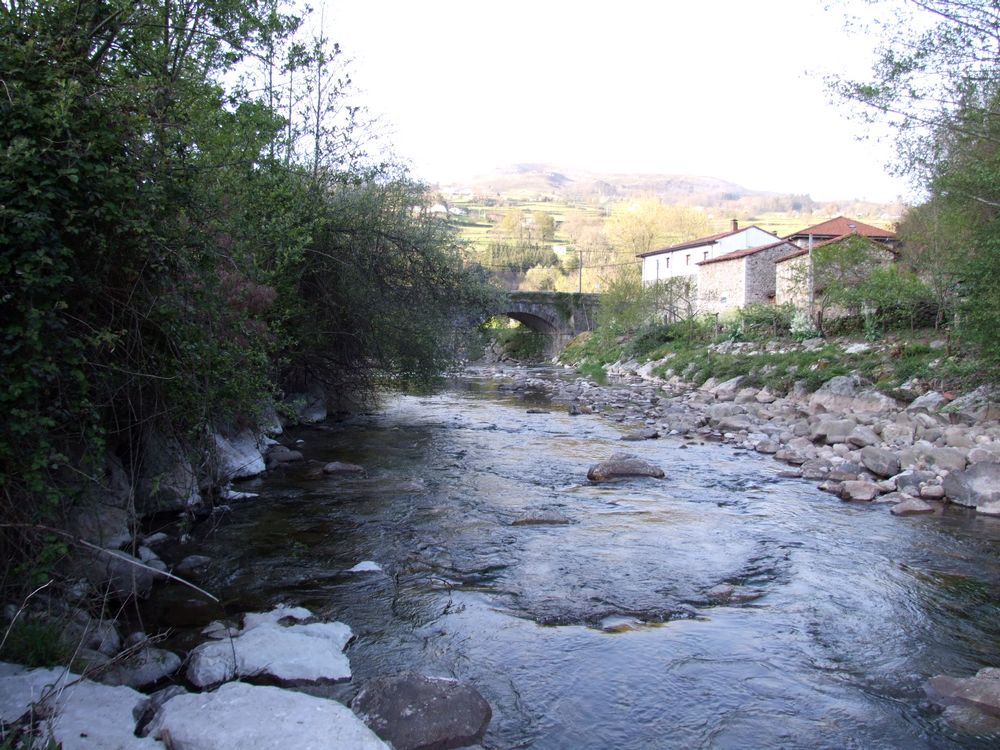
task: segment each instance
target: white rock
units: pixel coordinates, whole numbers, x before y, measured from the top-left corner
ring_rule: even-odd
[[[248,499],[258,497],[257,493],[237,491],[228,486],[222,490],[221,495],[222,499],[229,501]]]
[[[160,708],[149,727],[151,736],[169,738],[173,750],[272,750],[276,748],[293,748],[297,750],[327,750],[333,747],[349,750],[391,750],[350,709],[334,701],[272,687],[253,686],[243,683],[230,683],[209,694],[187,694],[174,697]]]
[[[245,430],[234,436],[227,438],[218,433],[213,433],[212,437],[215,445],[219,476],[226,481],[234,479],[256,476],[264,472],[266,468],[265,461],[260,449],[257,438],[251,431]]]
[[[198,687],[207,687],[239,677],[267,675],[284,682],[312,682],[345,680],[351,677],[350,663],[342,650],[351,636],[350,629],[341,623],[316,623],[286,627],[278,625],[260,624],[230,640],[206,642],[190,652],[186,674],[189,680]]]
[[[31,703],[46,696],[46,712],[51,712],[51,717],[42,723],[43,731],[49,731],[64,750],[164,750],[161,743],[149,738],[139,738],[134,735],[135,720],[132,714],[133,708],[146,699],[144,695],[127,687],[114,687],[85,680],[77,682],[78,676],[61,669],[39,669],[27,670],[16,665],[0,664],[0,720],[7,722],[14,721],[27,711]],[[49,691],[54,686],[58,689]]]
[[[288,618],[295,620],[305,620],[310,618],[314,615],[311,611],[303,607],[293,607],[283,604],[266,613],[246,613],[244,617],[243,630],[246,631],[262,624],[277,624],[282,620]]]
[[[366,560],[359,563],[346,571],[350,573],[371,572],[381,572],[382,568],[375,562]]]

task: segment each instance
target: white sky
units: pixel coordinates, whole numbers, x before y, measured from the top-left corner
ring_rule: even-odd
[[[410,163],[416,176],[429,181],[448,181],[519,162],[542,162],[559,167],[600,171],[697,174],[727,179],[752,189],[812,194],[812,198],[890,200],[907,193],[904,182],[885,173],[894,151],[889,140],[858,142],[864,126],[847,118],[845,104],[832,101],[823,84],[823,73],[865,74],[870,68],[872,41],[846,35],[840,10],[824,10],[824,0],[504,0],[485,3],[474,0],[316,0],[316,18],[322,14],[327,34],[352,60],[349,70],[370,113],[381,116],[397,154]]]

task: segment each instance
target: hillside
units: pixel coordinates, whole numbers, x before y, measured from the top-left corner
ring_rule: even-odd
[[[460,196],[477,203],[489,203],[499,201],[545,201],[563,203],[598,204],[618,201],[637,196],[656,196],[665,203],[698,207],[725,215],[748,217],[764,214],[795,214],[803,217],[849,215],[889,226],[901,216],[902,206],[849,199],[822,202],[813,200],[810,196],[751,189],[723,179],[709,176],[678,174],[599,173],[565,168],[548,164],[526,163],[512,165],[460,182],[441,184],[438,188],[443,195]]]

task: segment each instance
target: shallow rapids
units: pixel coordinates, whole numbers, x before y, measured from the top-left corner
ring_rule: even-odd
[[[284,443],[300,438],[306,459],[359,463],[367,476],[308,479],[305,467],[290,467],[239,487],[261,494],[200,531],[201,552],[214,558],[211,575],[200,584],[222,597],[230,614],[290,602],[349,624],[358,636],[348,650],[355,676],[351,684],[310,690],[347,700],[372,675],[409,671],[455,677],[475,685],[493,707],[494,717],[483,744],[487,748],[541,748],[990,747],[998,740],[958,734],[924,701],[922,684],[937,673],[967,676],[1000,660],[1000,520],[951,509],[942,517],[894,518],[883,505],[843,503],[802,480],[778,478],[782,466],[765,456],[677,438],[622,444],[618,427],[595,416],[569,416],[565,405],[498,393],[490,379],[468,378],[435,395],[392,397],[379,412],[324,429],[304,429],[282,437]],[[662,466],[668,477],[598,485],[586,481],[587,466],[624,449]],[[346,573],[361,560],[377,561],[384,573]]]

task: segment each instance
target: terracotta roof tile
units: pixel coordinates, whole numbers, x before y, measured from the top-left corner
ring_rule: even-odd
[[[818,237],[835,238],[852,233],[856,233],[873,238],[895,239],[895,233],[891,231],[880,228],[852,219],[842,216],[808,227],[786,237],[786,239],[801,238],[806,238],[811,234],[814,238]]]
[[[737,250],[723,255],[698,262],[696,265],[705,265],[737,259],[751,255],[783,245],[791,245],[791,243],[785,240],[761,246]]]

